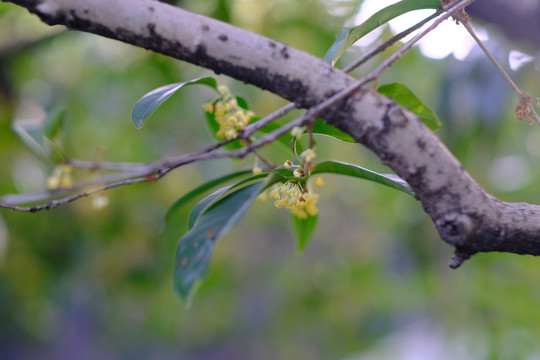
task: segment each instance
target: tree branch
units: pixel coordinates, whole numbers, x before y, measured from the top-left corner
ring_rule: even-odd
[[[498,28],[511,39],[519,43],[525,43],[537,50],[540,48],[540,23],[538,20],[540,17],[540,5],[539,1],[519,0],[510,1],[506,0],[482,0],[476,2],[468,8],[468,13],[474,17],[485,21],[490,25],[494,24]]]
[[[268,90],[289,100],[301,107],[310,108],[356,83],[355,79],[319,59],[283,44],[215,20],[158,2],[147,0],[11,0],[38,15],[47,24],[62,24],[72,29],[90,32],[112,38],[202,66]],[[469,175],[433,132],[426,128],[417,117],[391,100],[369,89],[362,88],[350,97],[325,110],[323,114],[327,122],[350,134],[353,138],[373,151],[382,161],[409,183],[426,212],[430,215],[442,239],[457,248],[451,266],[456,267],[476,252],[498,251],[525,254],[540,255],[540,207],[523,203],[504,203],[487,194]],[[459,0],[447,6],[462,4],[467,2]]]

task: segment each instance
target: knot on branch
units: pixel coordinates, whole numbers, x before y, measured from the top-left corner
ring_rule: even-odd
[[[456,213],[449,213],[438,219],[435,223],[441,237],[445,241],[451,245],[458,247],[465,244],[473,229],[472,221],[468,215]]]
[[[461,251],[462,250],[456,249],[455,253],[450,262],[449,265],[450,268],[455,269],[459,268],[463,263],[465,261],[469,259],[473,254]]]

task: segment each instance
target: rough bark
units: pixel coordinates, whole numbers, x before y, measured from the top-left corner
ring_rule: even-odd
[[[279,42],[251,33],[224,23],[155,1],[145,0],[11,0],[39,16],[45,23],[66,25],[70,29],[90,32],[128,43],[211,69],[270,91],[307,109],[354,82],[353,78],[319,59]],[[417,117],[391,100],[368,89],[362,89],[345,101],[326,112],[325,120],[349,134],[376,154],[381,160],[409,183],[425,210],[431,217],[442,239],[456,248],[456,256],[451,266],[456,267],[473,253],[494,251],[540,255],[540,207],[523,203],[505,203],[487,194],[469,175],[433,132],[426,128]]]

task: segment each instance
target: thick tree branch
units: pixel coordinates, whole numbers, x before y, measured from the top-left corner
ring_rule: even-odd
[[[232,26],[161,3],[148,0],[11,0],[25,7],[49,24],[64,24],[70,28],[94,33],[122,41],[202,66],[252,84],[277,94],[303,107],[310,108],[353,84],[356,80],[320,60],[286,45]],[[523,203],[504,203],[487,194],[470,176],[434,134],[423,125],[417,117],[391,100],[364,87],[348,99],[326,110],[324,114],[326,121],[343,130],[373,151],[381,160],[409,183],[426,211],[431,217],[443,240],[456,247],[458,253],[451,264],[455,267],[475,252],[499,251],[525,254],[540,255],[540,207]]]

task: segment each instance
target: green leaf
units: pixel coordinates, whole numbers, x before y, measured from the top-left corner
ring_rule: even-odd
[[[337,61],[344,53],[351,46],[362,37],[378,27],[399,16],[411,11],[423,9],[437,9],[441,7],[441,0],[402,0],[383,9],[374,14],[359,26],[344,29],[330,48],[324,58],[324,60],[330,63],[334,66]]]
[[[311,239],[315,231],[318,219],[318,215],[312,216],[308,214],[306,218],[299,218],[293,214],[292,217],[294,230],[297,242],[297,247],[299,252],[303,252],[303,251]]]
[[[65,118],[66,112],[65,108],[60,107],[47,114],[47,116],[41,121],[35,121],[17,120],[14,122],[13,129],[15,132],[26,145],[36,153],[47,157],[50,152],[49,146],[60,131],[62,127]]]
[[[248,209],[259,193],[263,186],[263,182],[249,185],[227,195],[202,214],[195,223],[192,229],[181,238],[177,248],[174,276],[174,287],[176,292],[183,300],[187,299],[194,285],[205,277],[216,240],[224,235],[243,218]]]
[[[378,88],[378,92],[393,99],[400,105],[408,109],[420,118],[424,124],[434,131],[438,130],[442,125],[438,117],[432,110],[427,107],[404,85],[400,83],[384,84]]]
[[[342,131],[331,125],[327,124],[323,120],[319,118],[315,122],[313,126],[313,133],[330,136],[336,139],[352,143],[356,143],[356,141],[348,134]]]
[[[152,113],[165,101],[176,92],[185,86],[199,84],[209,86],[217,90],[217,81],[211,77],[204,77],[188,81],[166,85],[153,90],[145,95],[137,101],[132,110],[131,119],[134,125],[139,129],[143,126],[145,122]]]
[[[241,176],[247,175],[253,172],[250,170],[244,170],[225,175],[202,184],[187,193],[175,201],[168,210],[165,216],[166,223],[167,221],[168,223],[178,210],[189,201],[198,196],[204,192],[218,185],[235,178]]]
[[[241,180],[229,186],[219,189],[202,200],[193,207],[188,217],[188,229],[191,229],[202,214],[221,198],[227,191],[237,188],[246,184],[247,183],[261,179],[268,176],[268,173],[263,173],[251,176],[247,178]]]
[[[356,177],[382,184],[401,191],[410,195],[414,195],[409,186],[405,181],[395,175],[388,174],[388,175],[378,173],[361,167],[356,165],[337,161],[326,161],[317,164],[315,168],[311,173],[311,175],[322,173],[332,173]]]

